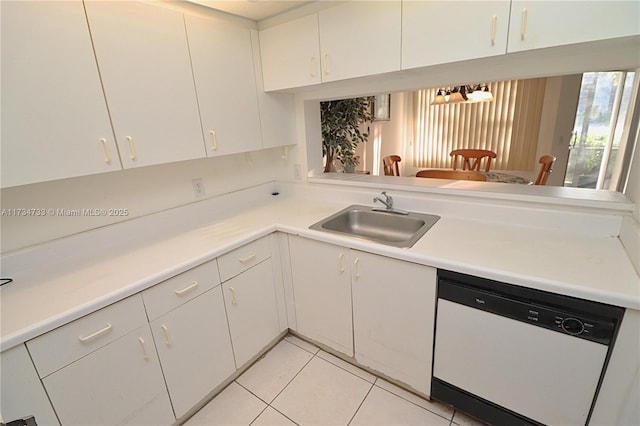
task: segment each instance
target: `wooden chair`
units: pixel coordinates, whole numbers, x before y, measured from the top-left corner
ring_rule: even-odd
[[[476,149],[459,149],[451,151],[450,155],[453,159],[453,170],[457,170],[458,157],[462,157],[462,170],[472,170],[479,171],[481,162],[484,157],[486,160],[484,171],[488,172],[490,169],[492,159],[496,158],[497,154],[493,151]]]
[[[546,185],[547,180],[549,176],[552,171],[552,167],[557,157],[550,155],[544,155],[539,158],[539,162],[541,165],[536,179],[534,183],[536,185]]]
[[[487,179],[485,175],[479,172],[473,171],[447,170],[424,170],[417,172],[416,177],[431,178],[443,179],[462,180],[482,181],[486,181]]]
[[[384,175],[389,176],[400,176],[398,163],[401,161],[401,157],[397,155],[391,155],[383,158],[384,171]]]

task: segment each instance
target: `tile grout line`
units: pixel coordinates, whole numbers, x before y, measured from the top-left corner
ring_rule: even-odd
[[[368,391],[358,406],[354,413],[350,419],[347,423],[347,426],[349,426],[355,417],[369,395],[374,386],[376,381],[377,381],[377,377],[375,381],[374,379],[374,383],[371,383],[371,385]]]
[[[441,414],[433,411],[405,398],[404,397],[393,392],[389,390],[374,384],[376,387],[384,391],[402,399],[405,401],[410,403],[422,409],[449,421],[451,426],[455,412],[455,410],[454,409],[451,416],[451,420]],[[427,401],[431,403],[431,401],[425,399],[425,401]]]

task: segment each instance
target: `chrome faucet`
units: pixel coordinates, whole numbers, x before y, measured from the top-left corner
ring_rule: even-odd
[[[379,202],[386,206],[386,209],[389,211],[393,210],[393,199],[391,196],[387,195],[386,191],[383,191],[381,194],[385,196],[385,200],[379,197],[374,197],[373,202]]]
[[[404,215],[408,215],[409,212],[401,210],[395,209],[393,206],[393,198],[387,194],[385,190],[381,194],[385,196],[384,200],[380,197],[374,197],[373,201],[382,203],[387,209],[372,209],[375,211],[380,211],[397,214]]]

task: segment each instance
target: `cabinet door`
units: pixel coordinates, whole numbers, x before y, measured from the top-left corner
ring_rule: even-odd
[[[401,62],[401,2],[396,0],[386,1],[363,1],[349,2],[319,12],[319,26],[322,61],[322,81],[327,82],[400,70]]]
[[[129,168],[204,157],[205,153],[187,44],[183,15],[172,10],[142,2],[125,1],[119,2],[87,1],[85,5],[99,67],[119,149],[124,167]]]
[[[512,0],[511,19],[509,34],[508,51],[511,52],[621,37],[640,34],[640,2],[636,1],[550,1]]]
[[[299,19],[262,30],[259,33],[264,85],[266,91],[298,87],[321,83],[318,24],[318,14],[313,14]]]
[[[289,93],[265,93],[264,85],[262,77],[263,73],[258,31],[251,30],[252,41],[258,98],[262,136],[262,148],[269,148],[296,144],[296,121],[295,102],[294,95]]]
[[[11,1],[2,3],[2,53],[1,130],[2,150],[1,179],[3,188],[13,186],[117,170],[121,169],[96,65],[82,3],[78,0],[60,2],[27,2]]]
[[[405,383],[421,393],[430,395],[430,388],[436,294],[436,269],[428,267],[358,251],[351,251],[352,259],[354,263],[353,278],[353,306],[355,353],[356,360],[362,364]]]
[[[149,425],[171,424],[175,421],[149,327],[146,325],[44,378],[43,382],[61,423],[65,425],[113,425],[118,424]]]
[[[202,125],[207,153],[209,157],[260,149],[262,144],[259,118],[258,103],[250,30],[208,19],[186,15],[185,19]]]
[[[0,357],[0,395],[0,411],[5,422],[23,418],[32,415],[40,425],[59,425],[58,421],[36,371],[25,345],[21,344],[2,353]]]
[[[440,1],[411,0],[403,2],[402,19],[402,68],[406,69],[504,54],[506,53],[510,6],[510,0],[486,1]]]
[[[291,236],[289,242],[297,324],[297,331],[308,338],[315,340],[349,356],[353,356],[353,338],[349,252],[346,248],[302,238]]]
[[[218,286],[152,322],[151,327],[170,397],[177,418],[182,416],[235,371],[234,362],[221,288]]]
[[[278,312],[275,291],[271,258],[228,280],[222,285],[231,338],[237,367],[240,368],[278,336],[279,332]]]

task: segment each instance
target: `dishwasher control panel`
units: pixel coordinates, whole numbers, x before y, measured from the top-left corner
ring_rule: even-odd
[[[444,279],[440,279],[438,290],[438,298],[447,300],[537,326],[565,334],[607,345],[612,341],[616,328],[616,324],[612,318],[591,313],[581,313],[579,309],[573,309],[567,298],[563,295],[561,301],[563,305],[559,308],[554,302],[554,295],[547,296],[544,300],[530,298],[526,292],[522,297],[502,293],[491,288],[483,288],[479,286],[471,286]],[[579,303],[575,305],[579,308],[583,306]]]

